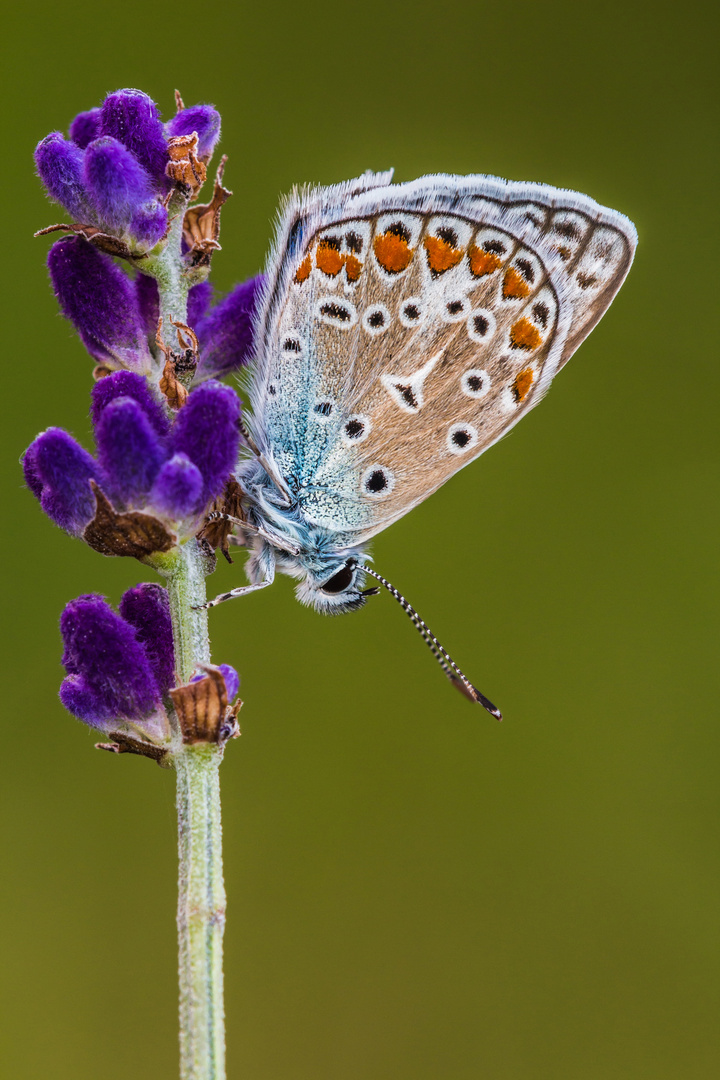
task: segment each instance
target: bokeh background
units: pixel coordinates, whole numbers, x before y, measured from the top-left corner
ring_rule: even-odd
[[[172,89],[221,109],[232,199],[226,208],[214,282],[224,290],[262,266],[278,196],[300,181],[332,182],[392,164],[400,181],[431,171],[484,172],[579,189],[632,217],[641,237],[635,266],[612,308],[537,409],[510,436],[375,543],[376,566],[408,595],[459,662],[506,714],[501,726],[451,691],[402,612],[384,595],[352,617],[326,621],[295,603],[290,581],[212,612],[213,655],[243,672],[242,739],[230,747],[222,773],[229,917],[226,963],[229,1080],[702,1080],[720,1075],[718,1035],[718,394],[717,225],[716,4],[428,2],[171,4],[164,1],[37,3],[5,12],[3,313],[3,698],[0,1074],[10,1080],[169,1080],[176,1075],[174,776],[145,760],[97,754],[90,733],[59,708],[59,612],[78,593],[99,590],[112,600],[150,573],[133,561],[104,559],[51,526],[22,484],[17,458],[39,430],[55,423],[87,440],[91,364],[50,294],[44,263],[48,241],[31,233],[58,218],[33,174],[31,152],[38,139],[120,86],[143,87],[172,115]],[[210,587],[219,592],[243,581],[241,562],[220,567]]]

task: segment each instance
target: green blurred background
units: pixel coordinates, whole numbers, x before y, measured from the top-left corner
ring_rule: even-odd
[[[220,108],[231,188],[213,280],[223,290],[262,266],[278,196],[299,181],[331,182],[394,164],[400,181],[431,171],[484,172],[579,189],[632,217],[641,238],[636,263],[614,306],[538,408],[504,441],[375,542],[376,566],[409,596],[460,663],[506,713],[501,726],[451,691],[402,613],[385,595],[347,619],[325,620],[295,603],[290,582],[212,612],[213,657],[236,664],[243,677],[242,739],[230,747],[222,770],[228,911],[226,975],[230,1080],[704,1080],[718,1075],[718,718],[717,435],[718,395],[717,225],[716,4],[389,2],[186,6],[147,2],[51,4],[41,0],[5,14],[5,155],[3,501],[5,507],[2,644],[5,674],[0,1075],[11,1080],[169,1080],[176,1075],[175,843],[173,775],[143,760],[95,753],[92,735],[59,708],[59,613],[80,592],[101,591],[112,600],[150,572],[130,560],[106,560],[53,527],[23,487],[17,459],[38,430],[55,423],[89,441],[90,362],[52,297],[43,267],[48,241],[31,233],[58,218],[33,175],[31,153],[37,140],[121,85],[143,87],[172,115],[172,89]],[[216,573],[213,592],[244,582],[241,561]]]

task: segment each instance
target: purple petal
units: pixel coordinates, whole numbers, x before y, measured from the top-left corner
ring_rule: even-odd
[[[23,462],[26,482],[39,500],[44,511],[55,523],[73,535],[79,535],[95,515],[95,499],[89,482],[91,478],[101,484],[103,479],[101,469],[94,459],[66,432],[57,428],[50,428],[38,436],[27,450]]]
[[[158,437],[142,406],[133,398],[121,397],[110,403],[103,411],[96,429],[96,438],[99,461],[107,477],[107,495],[115,502],[136,506],[142,505],[159,471],[165,456],[164,444]]]
[[[80,149],[85,149],[89,143],[99,136],[101,111],[98,107],[79,114],[73,119],[69,130],[70,138]]]
[[[232,666],[225,664],[216,665],[223,676],[225,683],[228,702],[232,702],[237,695],[239,689],[240,681],[239,675]],[[190,682],[193,683],[209,678],[205,671],[192,676]]]
[[[134,627],[138,641],[142,644],[154,675],[156,684],[161,694],[166,694],[169,689],[175,685],[174,652],[169,600],[166,588],[154,583],[142,583],[126,591],[120,601],[119,610],[122,617]]]
[[[239,692],[240,680],[238,673],[232,666],[225,664],[220,664],[218,666],[223,675],[225,682],[228,702],[232,702]]]
[[[72,321],[89,353],[98,361],[114,367],[123,366],[149,372],[152,363],[132,283],[112,259],[81,237],[67,237],[56,242],[50,249],[48,263],[52,284],[64,315]]]
[[[196,326],[206,313],[210,305],[213,294],[213,287],[209,281],[204,281],[195,285],[189,290],[187,308],[187,320],[188,324],[192,329]]]
[[[50,134],[40,142],[36,148],[34,157],[38,173],[51,198],[62,204],[74,220],[86,224],[91,216],[83,174],[84,155],[82,150],[72,142],[67,141],[60,132]]]
[[[184,453],[200,470],[204,479],[203,506],[222,491],[228,477],[236,465],[239,442],[240,403],[234,389],[214,381],[209,381],[191,392],[186,403],[178,413],[171,436],[171,444],[174,453]]]
[[[211,156],[220,137],[221,123],[220,114],[211,105],[196,105],[182,110],[165,125],[166,134],[171,137],[186,135],[196,132],[199,140],[197,153],[200,158],[207,162]]]
[[[162,513],[176,520],[180,520],[191,514],[200,512],[205,506],[203,473],[182,453],[177,453],[163,465],[156,479],[148,502]]]
[[[159,187],[163,190],[167,188],[165,169],[169,159],[163,127],[156,104],[143,92],[132,89],[123,89],[109,95],[103,103],[101,125],[102,133],[113,137],[122,143],[144,167]]]
[[[110,403],[121,397],[132,398],[141,406],[157,435],[163,439],[168,435],[170,428],[169,422],[159,400],[154,397],[147,380],[143,377],[133,372],[122,371],[103,378],[96,383],[92,390],[91,414],[94,426],[97,426],[104,411]]]
[[[239,285],[217,305],[194,327],[200,341],[200,360],[195,381],[202,381],[208,378],[226,375],[246,364],[253,354],[253,319],[265,280],[264,275],[259,275]]]
[[[156,279],[140,272],[135,280],[136,297],[146,335],[154,343],[159,320],[159,298],[158,287]],[[192,295],[192,288],[189,295]]]
[[[60,626],[65,648],[63,659],[68,675],[61,686],[60,697],[63,704],[79,718],[94,727],[106,729],[107,722],[119,719],[140,720],[160,707],[160,696],[151,665],[133,627],[111,608],[101,596],[87,594],[68,604],[61,617]]]
[[[127,230],[137,243],[148,249],[153,247],[166,235],[168,224],[168,212],[165,206],[156,199],[137,208],[133,215]]]
[[[85,185],[95,206],[99,221],[114,230],[122,230],[127,226],[138,208],[152,199],[154,194],[150,176],[130,151],[120,141],[104,135],[90,143],[85,152],[84,173]]]

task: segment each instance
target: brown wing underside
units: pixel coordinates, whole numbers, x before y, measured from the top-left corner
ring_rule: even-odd
[[[401,516],[504,434],[543,394],[553,376],[603,314],[626,273],[632,253],[623,233],[576,210],[556,210],[526,201],[489,223],[450,213],[423,213],[401,210],[340,222],[317,232],[302,254],[279,327],[276,385],[283,383],[282,349],[295,338],[318,393],[309,408],[308,447],[312,441],[313,411],[330,433],[312,479],[315,486],[336,489],[342,502],[356,504],[357,531],[367,537]],[[348,519],[322,510],[314,514],[319,523],[342,530]],[[305,509],[313,517],[312,496]]]

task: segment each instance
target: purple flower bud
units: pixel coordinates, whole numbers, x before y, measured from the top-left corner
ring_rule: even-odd
[[[102,484],[102,472],[95,460],[66,432],[57,428],[50,428],[38,436],[25,453],[23,463],[26,483],[39,500],[44,511],[57,525],[74,535],[80,535],[95,513],[95,499],[89,483],[90,478]]]
[[[174,658],[174,651],[169,601],[167,591],[164,587],[154,583],[142,583],[126,591],[120,601],[119,610],[121,616],[135,628],[137,639],[143,646],[154,675],[156,684],[160,693],[164,694],[175,685]]]
[[[61,133],[56,132],[48,135],[39,143],[35,151],[35,160],[38,173],[51,198],[62,204],[74,220],[86,224],[91,214],[85,187],[83,169],[84,154],[80,147],[66,140]]]
[[[198,157],[207,162],[210,158],[220,137],[221,121],[220,114],[211,105],[196,105],[182,110],[165,125],[166,134],[170,137],[186,135],[196,132],[198,136],[198,146],[197,153]]]
[[[131,367],[143,372],[150,370],[152,363],[132,283],[108,255],[100,252],[82,237],[66,237],[56,242],[49,251],[48,265],[53,286],[64,315],[72,321],[89,353],[98,361],[113,366]]]
[[[137,303],[141,314],[142,322],[147,336],[154,342],[159,320],[159,296],[157,282],[152,276],[139,272],[135,282],[135,287]],[[189,296],[193,292],[191,288]]]
[[[113,502],[129,505],[141,505],[151,488],[165,457],[164,448],[142,406],[131,397],[121,397],[108,404],[103,411],[96,429],[96,438],[99,461],[107,477],[106,492]]]
[[[149,175],[130,151],[116,139],[105,136],[91,142],[85,152],[84,173],[85,185],[94,204],[100,221],[116,231],[124,229],[141,205],[150,201],[154,193]]]
[[[240,680],[238,673],[232,666],[225,664],[220,664],[218,666],[223,675],[225,682],[228,702],[232,702],[237,695],[239,690]]]
[[[213,288],[209,281],[204,281],[195,285],[189,290],[187,308],[187,321],[189,326],[194,329],[206,313],[211,303],[213,292]]]
[[[68,675],[61,686],[60,697],[63,705],[90,726],[106,731],[112,730],[113,722],[119,719],[140,721],[158,711],[161,705],[160,696],[151,665],[133,627],[111,609],[102,596],[92,595],[82,596],[68,604],[61,618],[60,626],[65,648],[63,659]]]
[[[157,200],[153,200],[137,208],[134,213],[127,230],[137,243],[148,249],[154,247],[166,234],[168,223],[168,212],[165,206]]]
[[[202,501],[204,506],[221,492],[229,475],[236,465],[239,442],[240,403],[234,389],[214,381],[210,381],[192,391],[176,418],[171,437],[172,452],[186,454],[202,473],[204,482]]]
[[[264,275],[259,275],[238,286],[194,326],[200,341],[200,360],[196,377],[197,381],[228,374],[244,366],[253,355],[253,319],[265,280]]]
[[[96,383],[92,390],[91,417],[96,428],[104,411],[118,397],[132,398],[140,405],[157,435],[163,440],[170,431],[169,422],[160,403],[153,395],[145,378],[133,372],[122,371],[103,378]]]
[[[95,432],[98,459],[107,477],[106,493],[114,503],[137,506],[143,502],[160,470],[164,456],[163,446],[141,406],[130,397],[119,397],[103,411]]]
[[[155,481],[149,500],[150,504],[160,512],[175,520],[180,520],[203,509],[205,504],[203,475],[184,453],[177,453],[163,465]]]
[[[100,130],[101,109],[95,108],[89,111],[78,114],[71,123],[69,132],[72,142],[82,149],[86,148],[88,144],[99,136]]]
[[[140,91],[132,89],[123,89],[109,95],[102,104],[101,134],[110,136],[122,143],[137,159],[161,189],[166,190],[165,168],[169,159],[164,131],[156,105],[149,96]]]

